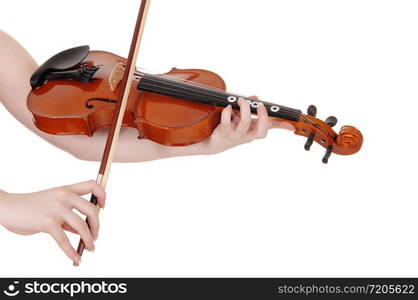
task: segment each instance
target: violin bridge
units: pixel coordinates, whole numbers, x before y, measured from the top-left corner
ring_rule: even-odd
[[[121,80],[122,80],[125,68],[125,64],[121,62],[117,64],[116,64],[109,77],[109,85],[112,92],[115,91],[117,87]]]

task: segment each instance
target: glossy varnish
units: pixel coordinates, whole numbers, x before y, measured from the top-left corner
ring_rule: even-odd
[[[121,90],[119,84],[116,89],[112,89],[109,83],[112,72],[118,64],[126,64],[126,59],[110,53],[101,51],[91,51],[83,63],[100,67],[91,82],[80,82],[68,80],[52,80],[33,90],[28,97],[28,108],[33,114],[36,126],[41,130],[50,134],[65,135],[71,135],[78,134],[92,136],[94,132],[111,124],[116,99]],[[214,105],[206,104],[138,89],[138,84],[142,77],[138,74],[132,84],[123,121],[123,126],[137,128],[139,138],[146,138],[161,144],[171,146],[184,146],[196,143],[208,138],[219,123],[223,107]],[[358,152],[362,146],[363,138],[361,132],[351,126],[344,126],[338,134],[324,122],[312,116],[300,114],[297,120],[275,119],[291,123],[295,128],[295,134],[307,137],[313,133],[315,136],[314,141],[325,148],[332,148],[333,153],[347,155]],[[218,91],[226,91],[225,81],[218,75],[209,71],[197,69],[180,70],[174,68],[169,72],[160,76],[212,88]]]

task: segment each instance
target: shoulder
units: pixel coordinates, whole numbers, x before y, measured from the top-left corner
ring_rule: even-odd
[[[19,44],[18,43],[14,38],[5,32],[1,30],[0,31],[0,46],[1,44],[0,51],[0,60],[4,60],[7,56],[11,55]]]
[[[4,41],[5,42],[12,41],[16,42],[12,37],[5,32],[0,29],[0,42],[2,45],[3,46]],[[2,48],[4,47],[1,47],[0,49]]]

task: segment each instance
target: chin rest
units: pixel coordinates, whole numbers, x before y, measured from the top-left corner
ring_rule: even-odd
[[[59,72],[68,70],[79,66],[82,62],[87,56],[89,52],[90,48],[89,46],[80,46],[63,51],[59,53],[52,57],[39,67],[31,77],[30,82],[32,88],[36,88],[42,85],[47,78],[48,74],[55,72]]]

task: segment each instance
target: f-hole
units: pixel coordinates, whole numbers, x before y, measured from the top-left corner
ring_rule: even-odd
[[[93,102],[99,102],[110,103],[114,104],[118,102],[117,101],[113,99],[101,98],[90,98],[92,99],[88,99],[85,103],[86,108],[91,109],[95,108],[95,105],[91,103]]]

